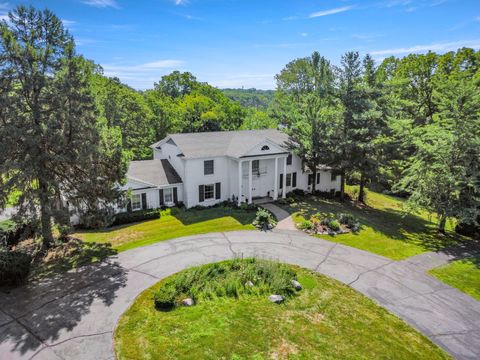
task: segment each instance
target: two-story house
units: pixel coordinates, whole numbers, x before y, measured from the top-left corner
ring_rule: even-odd
[[[310,171],[305,169],[300,158],[289,151],[287,135],[276,129],[258,130],[173,134],[152,145],[153,153],[153,160],[139,161],[132,161],[128,171],[126,189],[131,189],[132,193],[131,205],[133,210],[171,206],[181,201],[188,208],[198,205],[207,206],[230,199],[239,202],[252,202],[255,198],[269,197],[275,200],[296,188],[311,192],[312,181],[316,181],[316,190],[327,191],[338,191],[340,187],[340,178],[327,167],[320,167],[315,180]]]

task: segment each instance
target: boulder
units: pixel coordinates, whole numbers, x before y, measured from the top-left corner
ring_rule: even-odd
[[[284,297],[280,295],[270,295],[268,298],[271,302],[279,304],[283,302],[284,301]]]
[[[291,282],[292,286],[296,289],[294,290],[300,291],[302,288],[301,284],[296,280],[292,280]]]
[[[245,287],[254,287],[254,285],[252,281],[248,281],[245,283]]]
[[[182,300],[182,305],[185,306],[193,306],[195,304],[193,299],[191,298],[187,298]]]

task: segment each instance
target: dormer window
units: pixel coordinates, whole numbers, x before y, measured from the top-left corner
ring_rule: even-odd
[[[268,145],[264,145],[261,149],[261,151],[266,151],[270,150],[269,146]]]

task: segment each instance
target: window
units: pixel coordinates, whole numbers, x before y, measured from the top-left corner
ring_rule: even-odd
[[[312,185],[313,179],[313,174],[309,174],[308,177],[308,185]]]
[[[132,211],[141,210],[142,207],[141,194],[136,194],[132,195],[131,203],[132,205]]]
[[[255,174],[259,174],[259,160],[253,160],[252,163],[252,173]]]
[[[173,203],[173,189],[171,188],[167,188],[169,189],[164,189],[164,201],[166,204]]]
[[[266,151],[270,150],[269,146],[268,145],[264,145],[261,149],[261,151]]]
[[[289,154],[287,158],[287,165],[291,165],[292,163],[292,154]]]
[[[290,173],[286,175],[286,186],[288,186],[286,187],[291,186],[291,184],[292,174]]]
[[[337,175],[336,174],[332,172],[331,175],[331,180],[332,182],[336,181]]]
[[[204,161],[204,175],[210,175],[214,174],[214,160],[208,160]]]
[[[204,198],[205,200],[214,199],[214,192],[215,192],[214,188],[214,184],[204,185]]]

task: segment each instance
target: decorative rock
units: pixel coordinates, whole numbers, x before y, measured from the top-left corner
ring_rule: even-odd
[[[193,299],[191,298],[187,298],[182,300],[182,305],[185,306],[193,306],[195,304]]]
[[[295,289],[295,290],[299,291],[302,290],[302,287],[300,283],[296,280],[292,280],[291,283]]]
[[[252,281],[248,281],[245,283],[245,287],[254,287],[254,285]]]
[[[279,304],[283,302],[284,301],[284,297],[280,295],[270,295],[268,299],[272,302],[275,303]]]

